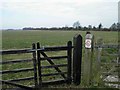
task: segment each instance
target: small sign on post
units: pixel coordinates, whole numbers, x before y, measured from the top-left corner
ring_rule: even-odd
[[[91,49],[92,45],[92,41],[93,35],[89,32],[87,32],[85,38],[85,48]]]
[[[91,46],[91,39],[86,39],[85,42],[85,48],[89,48],[90,50]]]

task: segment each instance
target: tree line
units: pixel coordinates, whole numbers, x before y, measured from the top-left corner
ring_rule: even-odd
[[[24,27],[23,30],[76,30],[87,31],[91,30],[96,31],[116,31],[120,30],[120,23],[114,23],[108,28],[103,28],[103,26],[101,22],[97,27],[90,25],[82,27],[79,22],[80,21],[75,21],[77,22],[74,22],[72,27],[70,27],[66,25],[63,27],[53,27],[49,28],[45,27],[36,28],[32,27]]]

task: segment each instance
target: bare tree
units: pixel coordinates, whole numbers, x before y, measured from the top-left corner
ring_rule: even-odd
[[[101,22],[98,26],[98,29],[101,30],[103,26],[102,26]]]
[[[117,27],[116,23],[113,23],[110,28],[110,29],[115,30],[117,29]]]
[[[79,21],[77,21],[73,23],[73,28],[79,29],[80,25]]]
[[[88,25],[88,29],[92,29],[92,25]]]

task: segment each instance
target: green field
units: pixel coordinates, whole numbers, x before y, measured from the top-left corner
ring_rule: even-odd
[[[85,37],[85,33],[87,32],[83,31],[2,31],[2,49],[15,49],[30,48],[32,44],[33,43],[40,42],[42,46],[55,46],[66,45],[67,41],[70,40],[72,41],[73,37],[77,34],[81,34],[83,37],[83,38]],[[99,38],[103,38],[104,43],[117,43],[118,41],[118,32],[111,32],[97,31],[93,31],[91,32],[95,37],[95,41]]]
[[[41,46],[60,46],[65,45],[68,43],[66,42],[70,40],[72,41],[74,36],[77,34],[81,34],[83,38],[83,42],[84,40],[84,39],[86,31],[2,31],[2,48],[3,50],[12,49],[18,49],[31,48],[33,42],[34,43],[40,42]],[[95,37],[95,43],[99,38],[103,38],[103,42],[109,44],[107,43],[117,44],[118,42],[118,34],[117,32],[113,32],[97,31],[93,31],[91,32]],[[18,68],[29,68],[33,66],[32,62],[28,63],[23,63],[19,64],[7,65],[2,66],[2,69],[5,70],[10,70]],[[21,73],[11,74],[7,74],[2,77],[2,78],[6,80],[9,79],[14,79],[21,78],[29,76],[33,76],[33,72],[29,72],[25,73],[24,74],[20,72]],[[4,60],[23,59],[28,58],[32,58],[32,55],[30,54],[18,54],[16,55],[3,55],[2,58]],[[46,54],[50,56],[57,55],[64,55],[67,53],[65,52],[51,52],[49,53]],[[29,82],[20,82],[23,84],[32,85],[33,83],[33,81]],[[50,70],[43,71],[43,73],[51,73],[51,70],[53,73],[54,69]],[[59,60],[55,62],[56,64],[65,63],[63,59],[61,62]],[[57,78],[61,77],[59,76],[55,77],[51,77],[47,78],[49,80],[56,78]],[[46,62],[41,63],[44,65],[48,65],[48,63]],[[85,86],[80,86],[83,84],[77,87],[83,87]],[[84,58],[84,54],[83,55],[83,60]],[[65,68],[62,69],[65,70]],[[43,79],[46,80],[46,78]],[[82,51],[84,52],[84,50]]]

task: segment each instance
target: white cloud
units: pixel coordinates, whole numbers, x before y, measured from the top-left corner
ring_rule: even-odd
[[[56,26],[68,24],[72,24],[74,21],[79,20],[81,24],[85,25],[90,24],[98,24],[101,22],[105,24],[106,24],[106,26],[110,25],[110,21],[112,24],[112,20],[114,22],[116,21],[117,11],[117,2],[120,0],[3,0],[2,2],[2,6],[1,8],[3,12],[4,26],[7,25],[9,26],[9,23],[12,27],[13,26],[12,24],[16,23],[15,21],[19,22],[18,23],[18,26],[22,24],[25,25],[29,25],[38,26],[36,25],[50,26],[54,25]],[[10,17],[6,16],[10,14],[11,15]],[[34,22],[36,23],[31,23]]]

